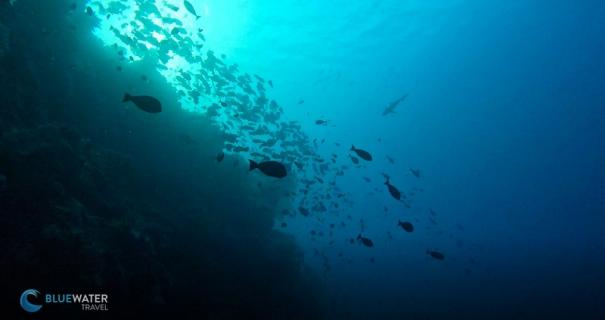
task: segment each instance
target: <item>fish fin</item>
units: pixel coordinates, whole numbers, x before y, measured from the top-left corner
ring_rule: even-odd
[[[131,95],[127,93],[125,93],[123,98],[122,102],[126,102],[131,100]]]
[[[258,163],[252,160],[249,160],[249,171],[251,171],[257,168],[258,167]]]

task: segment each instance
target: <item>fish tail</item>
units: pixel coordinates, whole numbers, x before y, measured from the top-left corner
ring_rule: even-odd
[[[249,171],[251,171],[257,168],[258,167],[258,163],[252,160],[249,160]]]
[[[125,102],[130,101],[131,97],[131,95],[127,93],[125,93],[123,98],[122,102]]]

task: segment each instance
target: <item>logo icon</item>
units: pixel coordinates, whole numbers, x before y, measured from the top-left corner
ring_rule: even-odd
[[[34,289],[28,289],[23,292],[20,298],[20,304],[23,309],[27,312],[32,313],[39,311],[41,309],[42,305],[32,304],[34,303],[29,302],[28,297],[32,295],[35,299],[40,293],[40,292]]]

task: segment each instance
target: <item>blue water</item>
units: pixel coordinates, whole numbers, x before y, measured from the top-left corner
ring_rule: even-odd
[[[42,56],[53,54],[52,67],[31,72],[38,83],[58,86],[57,94],[62,100],[64,87],[73,89],[73,104],[82,103],[81,112],[65,117],[100,146],[118,150],[149,175],[139,181],[157,183],[156,193],[146,194],[153,215],[122,222],[131,233],[146,234],[146,218],[153,227],[151,238],[176,239],[134,249],[162,267],[149,272],[166,282],[156,280],[155,296],[140,303],[152,313],[151,300],[164,312],[182,311],[174,301],[196,301],[199,293],[209,316],[227,320],[230,314],[213,311],[232,308],[248,315],[301,315],[298,305],[319,301],[308,308],[330,319],[605,319],[605,107],[605,1],[528,0],[502,2],[471,0],[300,1],[296,0],[189,0],[202,18],[195,20],[179,1],[81,1],[73,12],[57,10],[39,21],[22,17],[38,17],[31,0],[17,0],[14,18],[6,25],[37,33],[38,25],[53,25],[51,18],[81,26],[64,59],[52,37],[22,60],[38,67],[48,62]],[[273,99],[284,112],[269,120],[219,107],[219,116],[209,116],[212,105],[233,97],[202,76],[212,72],[190,63],[197,54],[212,51],[228,65],[237,64],[235,75],[255,74],[275,84],[249,96]],[[132,36],[137,27],[118,25],[138,19],[135,3],[155,6],[183,21],[184,37],[175,44],[203,43],[203,49],[187,51],[185,58],[161,62],[158,48],[148,43],[145,50],[118,41],[116,34]],[[245,125],[269,127],[272,139],[288,120],[300,124],[301,139],[291,150],[279,145],[261,150]],[[253,151],[282,156],[290,175],[283,183],[247,170],[247,158],[254,158]],[[166,113],[154,119],[118,102],[125,90],[154,94],[163,101]],[[351,144],[370,152],[374,160],[354,165],[349,158]],[[56,65],[82,70],[59,79],[41,81]],[[320,173],[305,154],[308,150],[331,165],[327,173]],[[237,145],[253,148],[242,153],[228,149],[224,132],[238,136]],[[396,202],[386,188],[384,174],[407,198]],[[388,104],[407,93],[394,114],[381,115]],[[129,10],[109,10],[111,18],[99,7],[122,2]],[[262,282],[276,271],[275,282],[292,275],[292,285]],[[412,222],[415,232],[408,233],[398,226],[398,220]],[[0,194],[20,175],[8,172]],[[303,193],[305,179],[324,179]],[[191,84],[200,101],[193,100],[182,84]],[[236,91],[255,81],[228,82]],[[433,249],[446,255],[442,262],[426,254]],[[267,300],[255,299],[258,288],[268,289]],[[373,240],[371,249],[356,239],[360,234]],[[213,159],[220,149],[228,155],[220,165]],[[201,130],[191,119],[210,118]],[[305,163],[305,169],[296,169],[289,157]],[[120,272],[138,266],[120,261]],[[328,206],[326,213],[312,208],[318,202]],[[256,281],[232,281],[240,273]],[[28,41],[11,40],[25,52]],[[305,280],[313,290],[295,290]],[[166,35],[175,26],[158,24]],[[143,36],[151,36],[149,27],[138,27]],[[173,141],[185,132],[185,145]],[[311,210],[309,217],[300,213],[299,206]],[[79,199],[93,214],[96,207]],[[138,213],[137,200],[132,200],[132,212]],[[126,310],[129,305],[118,304],[113,310]],[[172,13],[165,3],[181,8]],[[212,83],[212,89],[201,90],[204,83]],[[420,177],[415,177],[410,169],[420,169]],[[129,286],[119,281],[112,289]],[[0,160],[0,179],[6,169]],[[95,14],[84,14],[88,4]],[[327,125],[318,125],[315,120],[328,120]],[[284,197],[275,190],[294,193]],[[177,79],[185,73],[193,80]],[[10,117],[0,114],[2,125]],[[0,133],[0,146],[8,145]],[[96,52],[77,58],[81,52]],[[2,16],[13,14],[2,8]]]
[[[359,232],[358,219],[363,219],[376,248],[349,245],[340,239],[330,246],[329,239],[308,236],[309,229],[329,230],[324,222],[302,221],[293,231],[315,267],[322,267],[323,259],[311,253],[316,249],[328,256],[332,268],[325,275],[330,294],[337,308],[365,318],[413,318],[425,315],[448,318],[499,317],[536,318],[540,316],[590,318],[602,313],[604,273],[605,153],[605,22],[605,3],[597,1],[517,1],[502,3],[479,1],[387,1],[358,2],[342,1],[264,1],[260,3],[244,1],[237,3],[237,14],[249,15],[233,35],[227,34],[218,44],[247,69],[253,69],[281,84],[274,91],[277,100],[284,102],[286,114],[301,121],[310,136],[360,146],[372,151],[376,161],[348,174],[338,182],[355,196],[348,212],[353,218],[351,227],[335,231],[348,238]],[[400,188],[420,187],[425,191],[414,198],[411,210],[392,201],[382,184],[381,172],[387,172]],[[382,108],[406,92],[410,95],[393,116],[381,117]],[[441,264],[423,255],[427,248],[441,248],[448,258]],[[417,232],[406,235],[395,223],[403,218],[416,222]],[[407,167],[419,167],[424,174],[420,180],[411,176]],[[428,222],[429,207],[437,211],[437,226]],[[318,127],[312,121],[323,117],[334,126]],[[397,163],[390,166],[384,155],[392,156]],[[372,184],[363,183],[362,176],[372,177]],[[381,190],[372,196],[366,195],[376,186]],[[332,152],[330,145],[321,151]]]

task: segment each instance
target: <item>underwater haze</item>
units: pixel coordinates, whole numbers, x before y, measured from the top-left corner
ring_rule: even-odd
[[[505,2],[470,0],[299,1],[289,0],[0,0],[0,298],[2,319],[170,318],[201,319],[605,319],[605,1],[534,0]],[[108,302],[75,303],[55,300],[65,294],[107,294]]]

